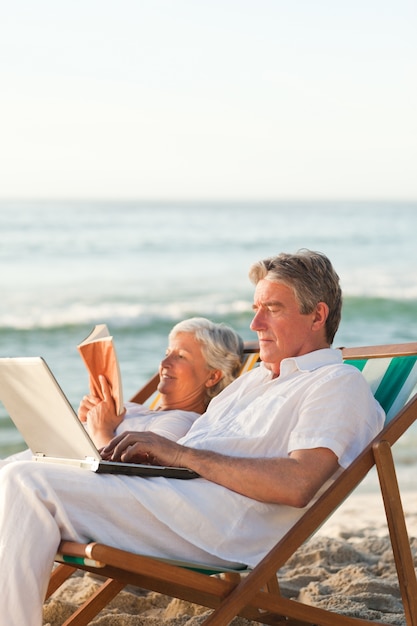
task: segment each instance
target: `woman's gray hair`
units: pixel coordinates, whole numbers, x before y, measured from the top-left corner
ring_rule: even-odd
[[[262,279],[285,284],[292,289],[299,304],[300,314],[311,314],[319,302],[325,302],[329,308],[329,313],[326,322],[326,338],[330,345],[332,344],[341,319],[342,299],[342,294],[339,282],[339,278],[330,261],[324,254],[306,249],[301,249],[295,254],[282,253],[276,256],[258,262],[252,265],[249,271],[249,277],[255,285]]]
[[[209,369],[216,369],[222,371],[222,377],[216,384],[211,387],[207,388],[207,403],[239,375],[243,360],[244,350],[244,343],[239,334],[230,327],[222,323],[215,323],[203,317],[194,317],[181,321],[174,326],[169,334],[169,338],[172,338],[180,332],[192,333],[200,344],[203,356]]]

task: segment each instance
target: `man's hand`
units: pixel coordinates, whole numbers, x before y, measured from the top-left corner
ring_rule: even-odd
[[[147,463],[155,465],[160,465],[177,467],[181,467],[181,456],[185,448],[174,442],[150,431],[142,432],[136,432],[128,431],[112,439],[109,444],[100,451],[102,458],[106,460],[110,460],[135,463]]]

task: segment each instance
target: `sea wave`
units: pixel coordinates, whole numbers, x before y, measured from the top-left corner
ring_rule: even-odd
[[[65,307],[52,307],[48,309],[40,306],[33,307],[19,311],[7,312],[0,314],[0,330],[9,330],[50,329],[74,325],[95,324],[99,320],[103,320],[108,324],[119,327],[134,325],[139,327],[148,325],[154,322],[167,321],[171,322],[196,315],[202,315],[216,318],[250,312],[252,302],[238,299],[230,302],[213,301],[209,298],[202,298],[180,300],[163,304],[159,303],[139,304],[108,301],[96,304],[75,303]]]
[[[0,313],[0,331],[46,329],[93,324],[103,321],[109,325],[120,328],[133,326],[139,328],[163,322],[173,322],[196,315],[210,317],[217,320],[226,319],[237,316],[252,316],[252,301],[248,298],[225,299],[222,294],[210,294],[174,300],[166,303],[156,302],[141,303],[116,301],[112,300],[87,303],[76,302],[59,306],[32,305],[31,307],[22,306]],[[402,324],[417,320],[417,298],[387,298],[374,296],[368,297],[352,295],[344,297],[343,317],[351,321],[368,323],[374,320],[382,324],[396,321]]]

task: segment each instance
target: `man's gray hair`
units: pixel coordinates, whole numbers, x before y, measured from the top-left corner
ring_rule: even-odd
[[[322,253],[306,249],[302,249],[294,254],[282,253],[276,256],[254,263],[249,270],[249,277],[255,285],[262,279],[285,284],[292,289],[299,304],[301,314],[311,314],[319,302],[325,302],[329,308],[329,313],[326,323],[326,338],[330,345],[332,344],[341,319],[342,299],[342,294],[339,282],[339,278],[327,256]]]

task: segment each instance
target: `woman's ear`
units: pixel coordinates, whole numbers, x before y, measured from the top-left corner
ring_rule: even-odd
[[[223,374],[221,370],[211,370],[210,374],[208,378],[205,383],[206,388],[207,387],[211,387],[218,383],[221,379],[223,376]]]

